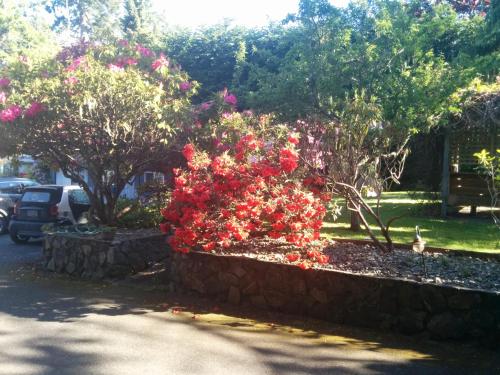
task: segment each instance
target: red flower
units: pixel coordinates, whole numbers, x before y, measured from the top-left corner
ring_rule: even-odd
[[[286,256],[287,260],[291,262],[295,262],[300,259],[300,255],[296,253],[288,253],[290,254],[286,254]]]
[[[299,139],[296,133],[293,133],[289,135],[287,141],[295,145],[299,143]]]
[[[280,156],[279,158],[281,167],[284,172],[289,173],[293,172],[297,167],[298,165],[297,160],[298,162],[298,157],[297,153],[293,150],[289,149],[284,149],[280,150]]]
[[[182,152],[187,161],[191,161],[193,158],[195,152],[195,148],[193,144],[186,144],[184,147]]]
[[[329,257],[326,255],[320,255],[316,257],[316,262],[318,262],[320,264],[327,264],[329,261]]]
[[[168,223],[160,223],[159,228],[160,226],[160,231],[165,234],[169,232],[170,230],[170,224]]]
[[[298,266],[302,269],[305,270],[309,269],[309,264],[305,261],[301,262]]]
[[[209,251],[213,250],[215,248],[216,244],[216,243],[212,241],[213,242],[209,242],[203,245],[202,246],[203,250],[208,252]]]

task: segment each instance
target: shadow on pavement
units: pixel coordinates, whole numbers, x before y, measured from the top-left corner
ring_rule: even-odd
[[[210,300],[198,298],[193,295],[178,295],[161,292],[146,292],[134,289],[53,277],[41,277],[35,275],[17,280],[11,277],[0,279],[0,319],[3,315],[10,319],[51,324],[58,323],[58,327],[70,327],[90,317],[93,324],[103,331],[119,331],[133,336],[138,334],[133,325],[117,323],[109,317],[135,316],[149,321],[161,331],[167,332],[177,326],[189,333],[178,345],[211,346],[209,341],[221,342],[251,352],[253,357],[273,373],[318,374],[373,374],[386,373],[409,374],[492,374],[500,372],[500,362],[494,353],[451,343],[445,344],[332,324],[278,314],[238,308],[227,305],[218,305]],[[64,373],[89,374],[101,359],[92,351],[84,350],[92,343],[66,337],[30,336],[28,332],[19,345],[29,351],[20,357],[15,353],[0,353],[0,375],[7,374],[8,364],[15,363],[19,366],[30,365],[42,369],[40,374],[59,374],[58,368],[65,368]],[[13,333],[0,326],[0,341]],[[204,339],[202,344],[198,335]]]

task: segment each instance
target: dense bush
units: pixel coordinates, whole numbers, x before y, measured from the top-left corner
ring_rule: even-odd
[[[181,252],[188,252],[194,248],[213,251],[219,248],[227,248],[237,242],[258,237],[265,237],[283,240],[298,247],[311,246],[319,243],[320,231],[325,211],[324,201],[330,201],[330,195],[317,191],[312,191],[307,188],[293,175],[298,166],[298,154],[295,147],[299,140],[291,133],[286,141],[282,143],[277,140],[263,140],[250,133],[243,136],[226,150],[211,154],[198,150],[191,143],[185,146],[183,152],[188,164],[188,171],[176,170],[175,186],[170,203],[161,213],[165,220],[160,227],[164,232],[173,231],[173,235],[169,241],[174,250]],[[309,258],[319,262],[327,261],[326,257],[314,251]],[[289,261],[300,261],[300,254],[288,254]]]

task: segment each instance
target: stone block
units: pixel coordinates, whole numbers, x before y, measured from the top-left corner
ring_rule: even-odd
[[[397,325],[398,331],[407,334],[413,334],[421,332],[425,329],[425,320],[427,316],[427,313],[422,311],[418,312],[418,311],[408,310],[401,312],[399,318],[397,318]]]
[[[420,296],[425,307],[428,311],[434,314],[444,311],[447,307],[447,303],[446,299],[443,294],[438,287],[427,285],[422,285],[420,289]]]
[[[310,292],[310,295],[318,302],[322,304],[324,304],[328,303],[329,300],[327,295],[324,291],[317,288],[313,288]]]
[[[254,281],[252,281],[242,290],[242,294],[245,295],[251,295],[256,294],[259,290],[258,284]]]
[[[251,296],[250,299],[251,304],[257,307],[262,308],[263,308],[267,307],[267,303],[265,297],[262,295],[254,295],[256,296]]]
[[[481,302],[480,296],[474,293],[467,293],[461,292],[450,296],[448,299],[448,304],[451,309],[460,310],[468,310],[472,308],[477,307]]]
[[[240,290],[234,286],[231,286],[228,293],[227,300],[230,304],[237,305],[239,305],[241,297],[240,292]]]
[[[427,330],[431,333],[431,337],[435,339],[460,339],[465,335],[466,331],[466,327],[462,319],[449,312],[446,312],[433,316],[427,325]]]
[[[239,282],[239,280],[237,276],[231,273],[227,272],[220,272],[218,275],[219,280],[223,283],[224,283],[228,285],[238,286]]]

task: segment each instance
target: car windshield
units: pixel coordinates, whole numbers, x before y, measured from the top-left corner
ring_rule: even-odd
[[[25,192],[21,200],[23,202],[46,203],[49,203],[51,195],[50,192],[40,191],[27,191],[29,192]]]
[[[80,190],[76,189],[78,190],[70,190],[68,194],[69,194],[69,197],[70,203],[86,205],[89,205],[90,203],[89,199],[87,195],[84,190]]]
[[[24,187],[35,186],[39,185],[37,182],[33,181],[4,181],[0,182],[0,193],[9,194],[19,194],[20,192],[20,188]]]

